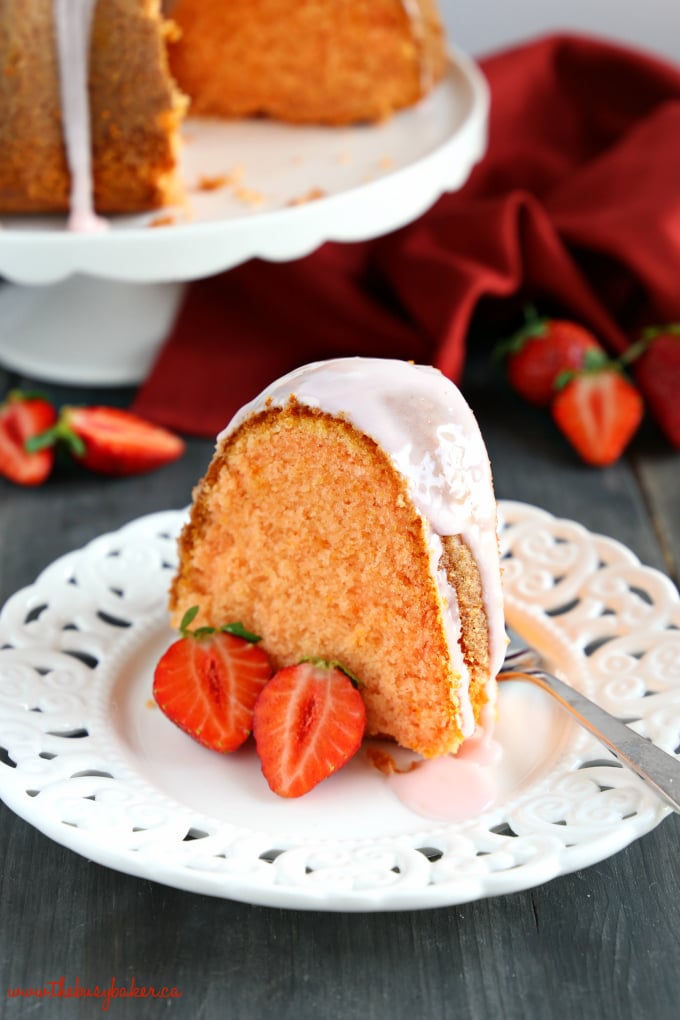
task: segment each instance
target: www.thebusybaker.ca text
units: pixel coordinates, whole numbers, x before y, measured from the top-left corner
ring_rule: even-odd
[[[47,999],[58,998],[81,999],[89,998],[101,1000],[101,1007],[104,1011],[108,1010],[113,999],[177,999],[182,997],[183,991],[173,986],[139,985],[133,976],[127,984],[118,984],[113,976],[108,984],[84,985],[77,976],[74,983],[67,984],[65,976],[59,978],[36,987],[22,987],[8,988],[8,998],[24,998]]]

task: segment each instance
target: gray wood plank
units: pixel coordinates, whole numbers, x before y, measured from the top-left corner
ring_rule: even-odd
[[[650,519],[662,552],[664,570],[680,587],[680,451],[674,449],[659,434],[655,429],[646,427],[633,451],[631,462],[641,491],[648,507]]]

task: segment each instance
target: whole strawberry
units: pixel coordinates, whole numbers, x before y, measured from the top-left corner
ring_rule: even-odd
[[[267,656],[257,643],[260,639],[246,631],[241,624],[228,624],[220,628],[200,627],[193,631],[188,629],[200,609],[196,605],[185,614],[180,627],[181,637],[168,648],[156,666],[153,683],[153,697],[165,715],[180,728],[206,747],[224,753],[234,751],[243,744],[251,732],[255,702],[273,672]]]
[[[557,381],[557,392],[551,406],[552,418],[585,463],[600,467],[612,464],[619,458],[637,430],[644,413],[644,405],[640,393],[622,372],[619,364],[591,355],[590,366],[577,372],[567,373]]]
[[[635,378],[647,401],[650,413],[673,446],[680,449],[680,322],[665,326],[651,327],[644,332],[641,341],[633,346],[624,356],[624,360],[632,364]]]
[[[179,436],[126,410],[104,406],[66,406],[61,409],[57,425],[32,441],[31,448],[35,450],[63,442],[75,459],[88,469],[101,474],[119,476],[147,473],[177,459],[184,452],[185,443]]]
[[[47,399],[39,395],[11,391],[0,407],[0,475],[20,485],[35,486],[42,484],[51,473],[54,462],[54,452],[50,449],[30,451],[30,440],[54,426],[57,416],[55,408]]]
[[[366,718],[364,702],[352,679],[336,664],[314,659],[280,669],[263,689],[255,705],[253,730],[263,773],[271,789],[280,796],[292,798],[303,795],[344,765],[359,750],[365,730]]]
[[[495,356],[504,358],[508,380],[515,391],[528,401],[539,406],[548,406],[554,396],[556,379],[565,371],[582,369],[588,352],[604,350],[594,336],[582,326],[572,321],[538,316],[534,309],[527,310],[526,323],[508,340],[497,346]]]

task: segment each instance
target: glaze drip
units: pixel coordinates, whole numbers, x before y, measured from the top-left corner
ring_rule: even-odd
[[[107,222],[95,214],[93,198],[92,152],[88,82],[89,55],[92,24],[96,0],[53,0],[64,142],[71,183],[68,229],[77,232],[99,232],[107,229]]]
[[[418,51],[418,68],[421,93],[426,94],[432,87],[435,81],[433,71],[425,53],[425,40],[426,34],[422,10],[417,0],[401,0],[403,9],[410,23],[412,36],[416,43]]]

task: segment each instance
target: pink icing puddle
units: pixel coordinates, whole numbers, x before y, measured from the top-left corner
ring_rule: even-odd
[[[502,747],[480,728],[463,746],[458,754],[423,761],[410,771],[390,774],[387,779],[388,785],[406,807],[425,817],[445,821],[459,821],[476,816],[491,805],[496,797],[496,789],[492,769],[502,758]]]

